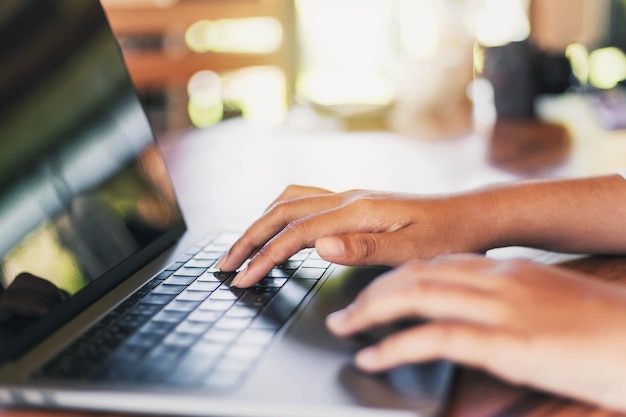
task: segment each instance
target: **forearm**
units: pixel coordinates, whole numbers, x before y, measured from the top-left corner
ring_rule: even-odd
[[[469,208],[468,221],[475,225],[469,228],[479,234],[476,243],[480,250],[509,246],[526,246],[564,252],[581,253],[626,253],[626,180],[618,175],[569,180],[526,182],[492,187],[459,196],[459,203]]]

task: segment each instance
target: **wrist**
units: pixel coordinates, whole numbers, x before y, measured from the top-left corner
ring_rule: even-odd
[[[481,189],[453,197],[450,202],[460,209],[458,230],[459,238],[463,246],[462,251],[481,253],[491,249],[503,246],[506,239],[510,234],[508,230],[510,222],[508,218],[510,214],[506,207],[507,202],[502,200],[499,195],[491,190]]]
[[[518,183],[493,185],[460,194],[452,198],[457,206],[463,208],[462,236],[469,251],[476,252],[485,252],[491,249],[509,246],[537,246],[540,242],[542,233],[547,220],[544,215],[550,215],[550,210],[543,210],[549,205],[539,191],[539,187],[532,183]]]

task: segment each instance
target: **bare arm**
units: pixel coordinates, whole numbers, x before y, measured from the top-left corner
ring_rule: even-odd
[[[504,186],[474,193],[468,195],[469,203],[485,209],[485,215],[489,220],[485,230],[487,238],[483,249],[516,245],[535,247],[556,251],[578,253],[626,253],[626,180],[618,175],[572,180],[529,182]]]
[[[480,252],[499,247],[518,245],[567,252],[594,253],[626,253],[626,180],[618,175],[583,179],[513,183],[445,196],[423,196],[358,190],[336,193],[316,188],[291,186],[285,191],[265,214],[250,227],[220,262],[219,267],[228,271],[235,270],[249,257],[254,255],[246,270],[238,275],[236,285],[250,286],[267,274],[272,267],[282,262],[299,250],[308,247],[316,247],[321,256],[330,261],[346,265],[370,264],[397,266],[411,259],[427,259],[446,253]]]

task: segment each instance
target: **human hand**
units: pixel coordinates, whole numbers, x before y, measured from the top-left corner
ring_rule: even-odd
[[[39,317],[43,316],[49,312],[52,308],[69,298],[69,294],[63,290],[60,289],[50,282],[27,273],[22,273],[16,277],[13,281],[0,295],[0,323],[9,321],[16,316]]]
[[[415,317],[424,318],[430,321],[396,333],[357,353],[355,360],[358,367],[370,372],[382,371],[402,364],[444,359],[485,370],[511,383],[522,384],[604,406],[626,411],[626,355],[626,288],[597,281],[585,275],[560,268],[544,266],[521,260],[496,261],[476,256],[458,255],[437,258],[430,262],[411,262],[382,276],[361,292],[350,306],[328,317],[327,326],[337,336],[348,336],[378,325]]]
[[[253,256],[247,267],[238,274],[232,285],[243,287],[250,286],[262,278],[276,265],[281,263],[303,248],[315,247],[321,257],[331,262],[347,265],[376,265],[397,266],[408,260],[417,258],[426,259],[440,254],[471,251],[480,249],[479,239],[488,235],[486,231],[475,233],[470,229],[467,214],[472,209],[457,198],[426,198],[405,194],[357,190],[337,193],[318,188],[295,186],[289,186],[275,201],[260,219],[247,230],[218,264],[218,268],[225,271],[232,271],[241,266],[248,257]]]

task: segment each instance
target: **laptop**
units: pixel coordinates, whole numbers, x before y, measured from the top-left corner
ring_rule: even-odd
[[[0,298],[0,403],[2,407],[87,410],[158,415],[265,416],[436,416],[444,410],[454,368],[447,361],[402,367],[377,375],[366,375],[351,366],[354,350],[376,340],[370,333],[344,341],[330,335],[323,324],[327,314],[347,305],[364,286],[387,269],[381,268],[347,268],[325,262],[311,249],[296,254],[251,289],[230,288],[231,275],[213,267],[238,234],[188,230],[144,111],[128,75],[118,47],[98,0],[0,0],[0,277],[3,289]]]

